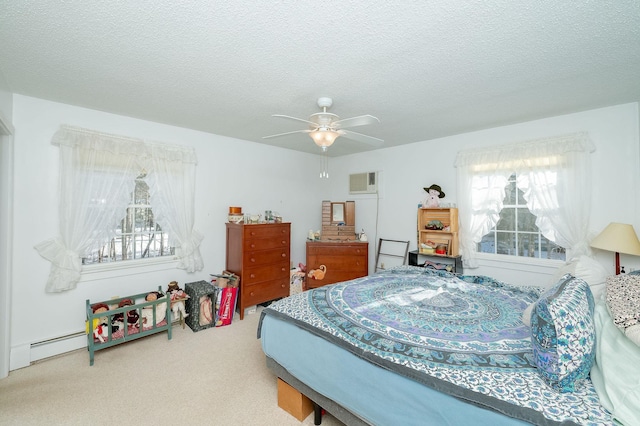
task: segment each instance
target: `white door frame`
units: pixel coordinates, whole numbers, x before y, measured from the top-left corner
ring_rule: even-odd
[[[0,113],[0,379],[8,377],[10,365],[11,337],[12,276],[13,252],[13,169],[14,165],[13,158],[13,127]]]

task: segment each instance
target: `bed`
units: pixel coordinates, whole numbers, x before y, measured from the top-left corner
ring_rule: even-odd
[[[612,414],[602,405],[589,375],[595,356],[595,337],[594,302],[588,284],[568,274],[553,288],[544,292],[539,288],[514,286],[481,276],[455,276],[444,271],[404,266],[366,277],[318,288],[280,300],[262,311],[258,331],[269,368],[279,377],[346,424],[401,425],[520,425],[525,424],[554,425],[613,425]],[[572,333],[569,337],[560,330],[549,347],[549,323],[568,320],[556,316],[559,303],[568,303],[568,318],[582,315],[591,319],[562,327]],[[531,326],[523,323],[523,313],[529,307],[533,308]]]
[[[93,366],[95,353],[97,351],[154,334],[167,331],[168,339],[172,339],[172,323],[167,318],[167,314],[171,316],[170,299],[158,286],[158,290],[126,297],[113,299],[106,301],[92,303],[88,298],[86,302],[86,327],[90,365]]]

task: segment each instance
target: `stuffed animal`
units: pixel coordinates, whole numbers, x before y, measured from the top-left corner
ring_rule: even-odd
[[[321,280],[324,279],[327,269],[325,265],[320,265],[318,269],[314,269],[310,271],[309,270],[308,276],[313,279],[317,280]]]
[[[444,193],[439,185],[433,184],[429,187],[422,188],[428,193],[426,198],[423,203],[423,207],[430,208],[435,208],[439,207],[439,199],[445,197],[445,193]]]
[[[155,307],[156,317],[155,321],[155,325],[156,325],[163,321],[166,317],[167,303],[161,302],[153,305],[145,306],[141,311],[141,315],[143,319],[143,326],[148,328],[154,326],[153,317],[154,306]],[[145,298],[146,302],[155,301],[165,297],[167,297],[158,292],[154,291],[147,294]]]
[[[180,319],[180,314],[182,314],[182,318],[186,318],[188,315],[185,308],[185,300],[191,297],[183,291],[185,290],[180,289],[176,280],[169,283],[167,291],[170,297],[171,301],[171,308],[173,315],[173,320],[177,320]]]
[[[138,322],[140,316],[136,310],[131,310],[126,312],[126,323],[129,327],[136,326]],[[123,313],[118,313],[113,316],[112,321],[112,325],[114,328],[114,330],[118,330],[120,327],[124,327],[125,320]],[[118,308],[121,308],[125,306],[130,306],[135,304],[132,299],[127,298],[122,300],[118,303]]]

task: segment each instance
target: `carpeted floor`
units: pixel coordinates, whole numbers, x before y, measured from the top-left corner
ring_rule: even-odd
[[[242,322],[237,315],[231,325],[194,332],[188,327],[173,326],[173,339],[168,341],[166,332],[96,352],[94,366],[89,366],[89,353],[83,349],[39,362],[29,367],[11,372],[7,378],[0,380],[0,425],[106,425],[125,424],[148,425],[313,425],[312,413],[302,423],[277,406],[276,377],[266,368],[265,359],[256,332],[260,309],[257,313],[246,315]],[[342,425],[335,418],[325,414],[322,424],[326,426]]]

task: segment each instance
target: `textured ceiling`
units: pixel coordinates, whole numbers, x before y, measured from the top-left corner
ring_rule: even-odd
[[[302,1],[120,1],[0,0],[0,78],[16,93],[313,153],[320,152],[308,136],[300,134],[262,141],[261,136],[301,129],[305,124],[271,117],[275,113],[305,118],[317,111],[316,99],[321,96],[333,97],[334,104],[330,111],[344,118],[366,114],[377,116],[382,123],[354,128],[358,132],[384,139],[387,147],[561,114],[640,100],[640,2],[636,0],[529,1],[499,0],[461,1],[364,1],[346,0]],[[340,137],[328,152],[337,156],[374,148],[361,143]]]

